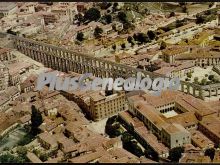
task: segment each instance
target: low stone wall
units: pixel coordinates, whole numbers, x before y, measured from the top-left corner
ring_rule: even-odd
[[[13,125],[9,127],[0,134],[0,138],[2,138],[12,130],[18,127],[19,125],[19,123],[17,123],[13,124]]]

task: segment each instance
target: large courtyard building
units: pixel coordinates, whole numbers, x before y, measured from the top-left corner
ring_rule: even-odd
[[[156,136],[158,140],[170,148],[174,148],[179,146],[183,146],[187,144],[191,144],[191,141],[193,141],[195,146],[199,146],[203,149],[208,147],[213,146],[213,142],[217,144],[217,140],[216,142],[212,140],[213,136],[209,133],[205,132],[202,126],[203,121],[206,121],[209,117],[217,115],[217,112],[213,109],[205,104],[204,102],[189,95],[186,95],[180,92],[174,91],[165,91],[159,96],[154,96],[150,94],[142,94],[130,96],[128,99],[129,101],[129,113],[136,117],[143,122],[147,129],[151,132]],[[128,119],[124,114],[120,115],[122,119],[129,124]],[[198,132],[197,134],[195,131],[192,137],[191,132],[199,129],[202,133]],[[203,140],[206,139],[207,143],[201,144],[201,141],[205,141]],[[199,136],[201,140],[196,140],[195,136]],[[136,129],[135,125],[132,126]],[[210,140],[208,139],[211,135]]]

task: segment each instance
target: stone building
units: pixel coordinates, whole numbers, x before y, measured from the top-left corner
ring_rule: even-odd
[[[156,73],[161,74],[163,75],[167,75],[165,76],[173,78],[175,77],[182,78],[182,77],[187,75],[187,73],[190,73],[194,71],[194,67],[195,67],[193,62],[191,61],[185,61],[187,62],[183,62],[178,64],[162,67],[159,69],[153,72]]]
[[[82,91],[76,91],[72,93],[64,92],[62,90],[62,94],[72,100],[78,104],[81,109],[86,113],[87,117],[93,119],[91,120],[97,121],[102,119],[107,118],[117,113],[126,109],[126,100],[125,93],[123,92],[117,92],[112,94],[106,95],[107,94],[103,91],[86,91],[88,92]]]
[[[0,91],[6,89],[9,85],[9,73],[7,68],[1,61],[0,64]]]
[[[103,92],[104,93],[100,92],[99,93],[95,93],[91,95],[90,96],[90,111],[89,113],[91,117],[95,120],[100,120],[111,116],[117,113],[118,112],[125,110],[126,99],[125,98],[125,93],[123,92],[114,93],[114,94],[108,96]]]
[[[12,55],[10,50],[9,49],[1,48],[0,49],[0,61],[10,61],[13,57],[13,55]]]
[[[17,7],[16,3],[10,2],[1,2],[0,5],[0,15],[7,16],[7,15],[15,13],[17,9]]]
[[[38,140],[43,147],[48,150],[51,149],[57,149],[58,147],[58,146],[56,141],[50,133],[45,132],[40,134],[39,133]]]
[[[31,75],[24,81],[20,84],[21,92],[26,93],[34,90],[36,81],[37,80],[37,76],[32,74],[33,75]]]
[[[147,103],[138,103],[134,108],[134,112],[140,120],[141,118],[142,120],[149,130],[150,130],[164,143],[170,148],[179,147],[177,146],[182,146],[191,142],[191,136],[189,132],[182,126],[179,124],[174,123],[172,124],[168,123],[159,116],[155,110],[154,107],[147,105]]]
[[[198,127],[198,129],[202,132],[208,137],[217,145],[219,145],[220,143],[220,135],[219,133],[220,131],[219,127],[220,121],[217,117],[213,116],[209,116],[203,119],[203,120],[199,122]]]
[[[0,98],[0,111],[4,111],[5,110],[9,107],[10,99],[4,95],[1,95]]]
[[[50,23],[55,23],[57,21],[58,17],[57,18],[56,14],[52,13],[46,13],[46,12],[42,14],[44,21],[44,22],[46,25]]]
[[[191,135],[190,131],[197,129],[198,122],[211,116],[216,114],[216,111],[204,104],[204,102],[189,95],[186,95],[180,92],[176,91],[163,91],[160,96],[155,96],[148,94],[133,95],[128,98],[129,106],[129,112],[143,122],[147,128],[149,130],[163,143],[170,148],[173,148],[178,146],[182,146],[186,144],[191,144]],[[205,148],[211,144],[210,140],[214,141],[209,137],[205,132],[203,137],[203,135],[199,136],[205,139],[210,139],[208,144],[200,144],[198,142],[194,142],[200,145],[201,148]],[[201,122],[199,125],[200,129],[202,128]],[[205,136],[206,134],[207,138]]]

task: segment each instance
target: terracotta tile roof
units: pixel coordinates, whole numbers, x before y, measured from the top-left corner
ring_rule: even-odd
[[[143,137],[143,138],[156,152],[160,154],[164,154],[169,152],[169,148],[168,148],[162,143],[158,141],[156,136],[154,134],[150,133],[148,129],[144,126],[136,128],[135,127],[135,131],[142,137]]]
[[[57,143],[53,136],[49,133],[47,132],[43,132],[45,133],[42,133],[38,135],[39,139],[40,139],[49,144],[50,144],[51,147],[53,147],[57,145]]]
[[[150,123],[153,123],[157,128],[161,130],[163,128],[161,127],[167,124],[159,115],[156,111],[154,107],[150,105],[146,104],[146,102],[142,101],[137,102],[139,103],[135,103],[135,107],[138,111],[140,113],[146,118],[152,122]]]
[[[202,155],[198,153],[185,153],[183,157],[181,158],[179,162],[182,163],[211,163],[211,161],[209,157],[207,156]]]
[[[203,119],[203,120],[199,122],[199,126],[200,125],[204,127],[208,130],[214,135],[220,139],[220,126],[219,128],[220,123],[220,119],[214,116],[208,116],[204,118]]]
[[[91,153],[80,156],[70,159],[68,160],[72,163],[86,163],[90,162],[99,158],[107,153],[107,151],[106,151],[102,148],[98,149],[96,150],[98,151]]]
[[[191,138],[193,142],[194,143],[199,147],[202,149],[212,147],[214,147],[214,143],[207,137],[202,133],[200,131],[196,130],[192,130],[190,131],[191,135]]]

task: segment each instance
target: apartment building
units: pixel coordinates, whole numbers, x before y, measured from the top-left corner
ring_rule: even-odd
[[[118,92],[106,94],[108,93],[104,91],[91,91],[93,90],[87,91],[77,90],[73,92],[67,92],[63,91],[61,92],[64,96],[77,103],[79,107],[83,110],[87,117],[95,121],[101,120],[102,119],[107,118],[117,113],[126,109],[127,107],[127,103],[125,95],[125,92]]]
[[[100,93],[95,93],[91,95],[90,96],[90,116],[95,120],[100,120],[111,116],[117,113],[118,112],[125,110],[126,104],[125,94],[124,92],[120,92],[109,95],[108,96],[103,93],[105,92],[98,92]]]

